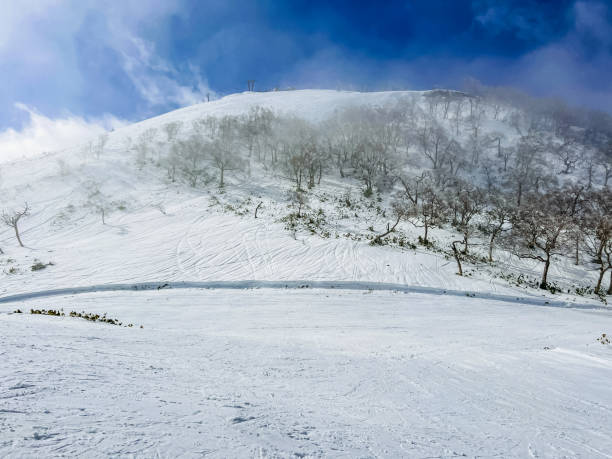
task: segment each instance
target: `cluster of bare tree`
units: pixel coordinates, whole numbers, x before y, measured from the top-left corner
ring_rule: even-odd
[[[554,256],[571,256],[577,264],[583,263],[587,268],[598,270],[598,279],[593,291],[600,294],[605,273],[610,272],[610,284],[606,294],[612,294],[612,192],[609,188],[591,189],[575,186],[550,189],[543,192],[530,192],[521,203],[517,203],[512,194],[482,189],[461,181],[442,191],[436,184],[432,173],[403,179],[403,189],[397,193],[393,207],[396,215],[417,226],[424,228],[422,242],[427,246],[429,229],[449,223],[457,230],[462,239],[452,241],[450,245],[451,252],[457,262],[459,274],[463,274],[462,264],[469,252],[469,248],[473,243],[487,248],[489,262],[493,260],[494,249],[498,247],[508,251],[521,258],[538,260],[543,266],[540,288],[548,288],[548,273]]]
[[[316,187],[326,175],[359,181],[367,198],[375,192],[395,194],[394,210],[398,222],[404,219],[424,229],[422,243],[429,244],[429,230],[451,222],[460,236],[451,246],[461,272],[461,261],[470,254],[470,245],[486,240],[488,259],[493,262],[494,248],[501,245],[521,257],[543,262],[542,288],[546,288],[548,272],[554,256],[568,252],[570,245],[577,263],[595,263],[601,274],[596,290],[600,290],[603,277],[610,270],[609,189],[612,172],[612,127],[605,116],[570,116],[565,106],[538,103],[519,97],[512,99],[502,90],[478,90],[471,94],[456,91],[436,90],[421,96],[407,96],[385,106],[364,106],[344,108],[319,125],[294,117],[277,115],[267,109],[256,107],[243,116],[208,117],[194,121],[190,129],[177,122],[164,125],[165,139],[154,146],[155,131],[143,131],[134,147],[140,159],[147,160],[155,148],[171,180],[181,179],[195,187],[214,180],[223,188],[227,172],[239,171],[248,175],[255,163],[272,173],[290,180],[297,194]]]
[[[193,187],[210,182],[215,176],[219,187],[224,187],[226,183],[226,173],[234,171],[247,172],[254,151],[261,157],[263,151],[268,151],[264,144],[269,136],[271,112],[257,107],[244,116],[209,117],[193,121],[189,135],[180,139],[178,133],[185,129],[181,122],[173,122],[165,125],[166,140],[157,145],[158,152],[166,149],[166,154],[158,162],[166,168],[168,177],[172,181],[182,178]],[[152,142],[144,142],[146,146]]]
[[[517,205],[521,204],[524,195],[559,186],[576,179],[584,182],[587,189],[608,186],[612,172],[612,135],[569,124],[554,123],[553,129],[533,113],[529,115],[499,101],[453,91],[430,91],[422,100],[406,97],[384,107],[352,107],[339,111],[323,123],[317,124],[293,117],[277,116],[267,109],[255,107],[246,115],[199,119],[188,130],[178,121],[165,125],[166,140],[154,146],[155,131],[143,131],[134,147],[141,163],[151,156],[151,149],[166,153],[157,159],[166,166],[170,180],[181,178],[193,186],[210,181],[215,174],[219,185],[224,187],[226,172],[239,170],[248,173],[252,161],[257,161],[270,171],[280,174],[293,182],[297,190],[316,187],[325,174],[339,174],[341,178],[353,178],[363,182],[364,194],[391,190],[408,170],[432,171],[436,187],[444,189],[460,180],[466,180],[490,191],[494,188],[513,193]],[[179,137],[180,130],[187,130],[187,136]]]

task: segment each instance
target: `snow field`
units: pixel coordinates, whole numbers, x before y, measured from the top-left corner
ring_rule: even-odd
[[[0,400],[0,457],[102,456],[161,457],[376,457],[609,457],[612,443],[612,349],[594,340],[612,326],[609,312],[511,304],[482,299],[366,291],[261,289],[232,291],[194,290],[95,293],[0,304]],[[125,328],[74,319],[9,313],[18,307],[74,310],[101,313],[145,328]]]

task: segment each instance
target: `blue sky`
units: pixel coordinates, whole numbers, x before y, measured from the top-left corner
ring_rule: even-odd
[[[604,0],[557,1],[448,0],[364,2],[345,0],[253,0],[249,2],[224,0],[0,0],[0,72],[3,86],[0,95],[0,134],[12,127],[14,135],[29,126],[33,112],[49,120],[77,119],[96,124],[112,124],[115,119],[134,121],[202,100],[208,92],[214,97],[246,89],[246,79],[256,79],[256,90],[277,87],[364,89],[425,89],[435,87],[459,88],[469,76],[491,85],[514,85],[535,95],[563,97],[570,102],[610,111],[612,104],[612,7]]]

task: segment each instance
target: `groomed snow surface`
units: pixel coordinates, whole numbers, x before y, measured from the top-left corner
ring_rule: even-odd
[[[606,309],[577,309],[507,303],[488,299],[407,293],[313,289],[277,290],[183,290],[101,292],[0,304],[0,457],[104,456],[127,457],[533,457],[612,457],[612,349],[594,341],[603,331],[612,329],[612,318]],[[54,308],[101,313],[135,325],[134,329],[95,323],[76,318],[10,313],[18,306],[26,312],[31,308]]]

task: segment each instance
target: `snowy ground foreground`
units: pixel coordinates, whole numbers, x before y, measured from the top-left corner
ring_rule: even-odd
[[[438,297],[421,294],[319,290],[192,290],[104,293],[41,299],[0,306],[0,457],[98,456],[103,455],[149,457],[297,457],[576,457],[612,457],[612,348],[594,341],[601,333],[612,329],[612,318],[606,310],[584,310],[504,303],[480,298]],[[144,328],[124,328],[71,318],[8,314],[15,308],[43,307],[103,313]]]

